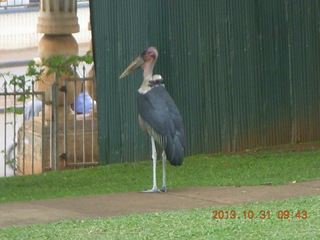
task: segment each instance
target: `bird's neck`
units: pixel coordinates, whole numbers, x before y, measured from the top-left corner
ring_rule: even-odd
[[[151,60],[147,62],[144,65],[143,69],[144,69],[143,73],[144,81],[149,80],[153,79],[152,78],[154,65],[155,63],[156,62]]]
[[[156,61],[149,61],[144,64],[143,79],[142,85],[140,87],[138,91],[143,94],[149,91],[152,88],[149,85],[149,81],[152,80],[153,76],[153,69],[155,62]]]
[[[139,93],[144,94],[148,92],[151,88],[149,85],[149,80],[144,80],[142,83],[142,84],[138,90]]]

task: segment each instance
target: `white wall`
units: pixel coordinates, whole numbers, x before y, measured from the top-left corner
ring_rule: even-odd
[[[21,12],[17,13],[4,13],[0,14],[0,50],[18,49],[25,48],[36,47],[40,38],[41,38],[42,34],[37,33],[36,26],[37,24],[38,12]],[[79,43],[83,43],[91,41],[91,31],[88,30],[88,23],[90,19],[90,12],[88,7],[84,8],[78,8],[77,12],[79,25],[80,25],[80,32],[73,34],[76,39]]]

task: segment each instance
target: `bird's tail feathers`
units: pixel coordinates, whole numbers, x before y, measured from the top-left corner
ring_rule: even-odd
[[[169,141],[165,150],[167,158],[169,161],[171,165],[178,166],[182,165],[184,156],[184,148],[183,144],[178,136],[176,136],[172,139],[169,139]]]

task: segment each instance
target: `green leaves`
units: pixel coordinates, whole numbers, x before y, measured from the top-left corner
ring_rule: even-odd
[[[42,75],[44,71],[44,66],[43,68],[42,64],[37,63],[33,60],[29,62],[27,70],[26,76],[33,78],[34,81],[38,81],[40,80]]]
[[[73,67],[74,68],[78,67],[80,63],[84,63],[89,64],[93,63],[93,59],[92,52],[88,51],[84,56],[73,55],[67,58],[63,56],[59,55],[54,55],[47,58],[43,58],[41,63],[37,62],[33,60],[29,62],[26,74],[22,75],[15,75],[8,72],[4,73],[0,73],[0,77],[10,77],[11,79],[5,87],[9,86],[13,87],[14,92],[22,92],[17,99],[18,102],[25,102],[29,97],[32,90],[33,82],[40,81],[44,73],[47,76],[54,73],[63,74],[74,75]],[[19,114],[23,114],[23,110],[13,107],[7,108],[7,112]],[[46,68],[48,70],[45,72]]]
[[[7,108],[6,109],[7,114],[8,113],[23,114],[23,112],[24,112],[22,108],[13,107],[9,107]]]
[[[93,52],[89,51],[83,56],[73,55],[67,58],[63,56],[59,55],[53,55],[46,59],[42,59],[42,67],[47,66],[49,69],[46,74],[49,75],[53,73],[68,74],[73,75],[73,70],[72,72],[71,66],[76,67],[78,67],[81,62],[83,62],[87,64],[91,64],[93,61],[92,53]]]

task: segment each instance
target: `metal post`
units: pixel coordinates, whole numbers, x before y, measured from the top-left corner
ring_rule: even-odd
[[[86,115],[85,110],[86,112],[85,105],[86,107],[85,96],[86,89],[85,86],[85,66],[83,66],[82,78],[81,82],[82,86],[83,100],[83,106],[82,113],[83,111],[82,128],[82,134],[83,154],[82,161],[85,165],[86,159],[86,146],[85,141],[86,143],[85,136],[85,125]]]
[[[68,159],[68,110],[69,106],[67,106],[68,93],[67,88],[68,81],[66,80],[64,84],[64,160],[63,158],[65,165],[67,165]]]
[[[45,155],[47,155],[44,150],[45,144],[44,145],[45,127],[45,98],[45,94],[46,93],[42,92],[42,115],[41,113],[42,118],[41,122],[42,124],[41,139],[42,139],[41,143],[41,147],[42,151],[41,150],[42,166],[42,172],[46,171],[45,170]]]
[[[14,146],[13,150],[14,162],[13,167],[14,165],[14,175],[16,175],[16,170],[18,166],[17,167],[16,151],[16,146],[15,148],[16,144],[16,108],[17,110],[16,102],[17,98],[16,100],[16,95],[17,91],[16,88],[16,84],[14,84],[14,100],[13,121],[13,134],[14,132],[13,136]]]
[[[95,121],[94,114],[95,114],[94,107],[95,109],[94,100],[94,87],[92,87],[91,95],[92,97],[92,112],[91,121],[92,119],[91,126],[92,131],[91,136],[91,162],[94,162],[94,136],[95,138],[94,131],[94,119]],[[92,81],[92,85],[94,85],[94,81],[90,80]]]
[[[58,82],[59,78],[59,74],[55,72],[55,77],[54,75],[55,80],[54,84],[52,86],[52,90],[51,95],[52,97],[51,104],[52,102],[51,109],[51,154],[52,170],[54,171],[59,170],[59,105],[58,107],[59,101],[59,91]]]
[[[34,82],[33,80],[32,82],[32,112],[32,127],[31,138],[32,154],[31,152],[32,158],[31,156],[32,160],[32,174],[34,174],[34,164],[35,166],[34,162],[35,160],[34,153],[34,132],[35,127],[34,116],[35,114],[34,109],[35,105],[34,103],[35,99]],[[25,133],[25,128],[24,131]],[[43,132],[43,129],[42,130]]]
[[[26,133],[26,127],[25,120],[26,122],[25,116],[25,112],[26,108],[25,108],[26,90],[26,86],[24,82],[24,85],[22,89],[23,103],[23,114],[22,119],[23,117],[22,128],[22,135],[23,143],[24,143],[22,147],[22,170],[20,167],[20,171],[22,171],[22,174],[25,175],[26,171],[26,159],[25,157],[26,149],[25,145],[26,137],[25,131]],[[34,174],[34,162],[32,157],[32,170],[31,168],[32,174]],[[17,139],[17,143],[18,145],[18,141]],[[16,131],[16,130],[17,129],[13,130]],[[33,115],[33,112],[32,113]]]
[[[6,125],[7,127],[7,83],[8,82],[4,81],[4,113],[4,177],[6,177],[7,173],[6,168],[7,170],[7,164],[6,166],[7,158],[7,143],[6,145],[7,138],[6,133],[7,135]]]
[[[74,151],[73,162],[74,166],[76,166],[77,160],[77,142],[77,116],[76,105],[76,101],[77,95],[76,97],[77,89],[77,83],[76,78],[73,79],[74,89],[74,117],[73,121],[74,125],[74,140],[73,138],[74,144]],[[76,68],[74,65],[74,74],[76,77]]]

